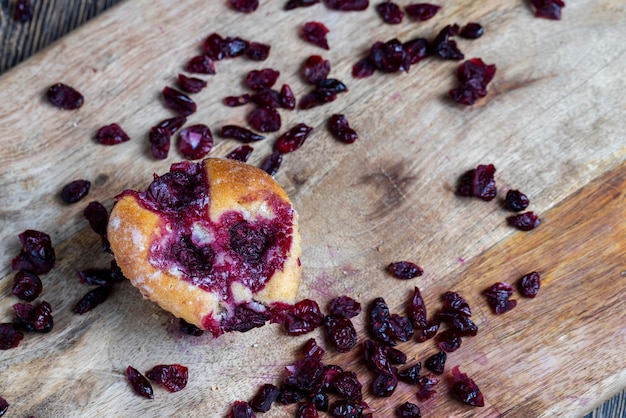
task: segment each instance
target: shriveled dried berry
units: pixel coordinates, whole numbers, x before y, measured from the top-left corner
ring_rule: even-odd
[[[365,362],[374,368],[377,373],[390,374],[394,374],[391,366],[391,362],[388,356],[388,352],[389,346],[381,342],[369,340],[366,340],[363,345]]]
[[[519,286],[520,293],[524,296],[529,298],[533,298],[537,295],[541,285],[541,278],[539,272],[532,272],[527,274],[520,278],[518,282]]]
[[[162,94],[165,106],[176,112],[180,115],[187,116],[196,112],[196,105],[194,101],[187,96],[181,92],[173,88],[167,86],[163,89]]]
[[[439,348],[446,352],[453,352],[457,350],[461,346],[462,342],[462,338],[455,329],[447,329],[437,335],[435,339]]]
[[[89,203],[83,212],[83,216],[87,219],[92,230],[100,236],[102,242],[102,246],[105,251],[109,251],[110,246],[107,235],[107,229],[109,217],[107,209],[100,202],[94,201]]]
[[[395,411],[396,417],[401,418],[421,418],[421,412],[418,406],[414,404],[409,402],[405,402],[397,407]]]
[[[324,316],[318,304],[314,300],[308,299],[303,300],[298,302],[286,313],[284,325],[287,334],[292,335],[300,335],[311,331],[321,325],[324,318]]]
[[[517,215],[511,216],[506,218],[508,224],[520,230],[525,231],[529,231],[537,227],[541,223],[540,219],[536,213],[530,211]]]
[[[249,159],[253,151],[252,147],[248,145],[243,145],[238,147],[225,156],[225,158],[245,162]]]
[[[252,399],[249,404],[252,409],[257,412],[265,412],[269,411],[272,405],[277,399],[280,393],[280,389],[272,384],[263,384],[259,389]]]
[[[87,180],[80,179],[71,182],[64,186],[61,192],[60,196],[63,201],[68,204],[77,202],[87,195],[89,191],[91,183]]]
[[[362,399],[362,384],[359,382],[358,377],[354,371],[345,371],[338,374],[333,381],[331,387],[335,393],[347,400],[360,402]]]
[[[452,370],[452,392],[460,401],[467,405],[478,407],[484,407],[484,398],[479,388],[476,384],[467,374],[460,372],[458,364]]]
[[[390,263],[387,267],[387,271],[396,278],[404,280],[408,280],[417,277],[421,276],[423,273],[423,269],[415,263],[407,261],[399,261]]]
[[[437,375],[443,374],[444,369],[447,356],[444,351],[440,351],[440,352],[432,355],[428,357],[424,363],[424,367],[432,372]]]
[[[431,375],[426,375],[428,376],[423,376],[419,378],[418,383],[419,390],[416,394],[416,398],[421,401],[424,401],[431,398],[437,391],[433,388],[438,384],[439,380]]]
[[[85,283],[89,285],[105,286],[109,286],[119,282],[123,280],[123,277],[121,277],[115,272],[111,269],[87,269],[78,272],[79,280],[81,283]]]
[[[247,86],[254,90],[260,90],[264,88],[269,88],[273,86],[276,82],[280,74],[280,72],[271,68],[267,68],[260,70],[253,70],[248,73],[245,79]]]
[[[478,23],[474,22],[470,22],[465,25],[461,28],[459,32],[459,36],[468,39],[476,39],[481,37],[484,33],[484,29],[482,25]]]
[[[226,106],[233,107],[243,106],[244,105],[250,103],[251,99],[251,95],[246,93],[239,96],[229,96],[225,98],[224,99],[224,103]]]
[[[496,70],[495,64],[487,65],[479,58],[473,58],[462,63],[457,70],[457,78],[461,84],[458,87],[449,91],[450,96],[458,103],[466,105],[473,105],[478,99],[487,96],[487,85],[494,77]]]
[[[253,12],[258,8],[259,4],[259,0],[230,0],[230,4],[233,9],[237,11],[245,13],[249,13]]]
[[[248,143],[262,140],[266,137],[257,134],[250,130],[236,125],[224,125],[221,129],[221,137],[228,139],[235,139],[240,141],[244,143]]]
[[[387,73],[391,73],[399,71],[403,71],[408,72],[411,64],[411,59],[404,48],[403,44],[399,40],[394,38],[386,42],[375,42],[371,47],[369,57],[377,70]]]
[[[327,412],[329,407],[329,396],[325,393],[322,391],[320,391],[311,396],[311,401],[315,407],[316,410],[320,411]]]
[[[322,48],[329,51],[329,47],[327,39],[327,34],[329,30],[324,24],[320,22],[312,21],[304,24],[301,30],[301,35],[304,40]]]
[[[498,282],[483,291],[483,294],[486,298],[489,305],[495,314],[502,314],[512,309],[516,306],[517,302],[518,301],[509,299],[515,291],[512,286],[506,283]]]
[[[396,344],[391,335],[392,331],[392,327],[390,323],[390,314],[389,309],[383,298],[378,297],[372,301],[369,307],[369,324],[370,330],[374,338],[377,340],[393,346]]]
[[[410,340],[414,334],[414,329],[411,320],[407,317],[402,316],[395,314],[391,314],[389,321],[390,327],[390,333],[393,338],[402,342],[405,342]]]
[[[154,367],[146,373],[147,378],[163,386],[170,392],[178,392],[186,387],[188,380],[188,367],[178,364],[170,364],[168,365],[158,365]]]
[[[531,0],[532,7],[535,9],[535,16],[552,20],[561,20],[561,9],[565,7],[565,3],[561,0]]]
[[[4,415],[8,409],[9,408],[9,404],[4,398],[0,397],[0,416]]]
[[[471,315],[471,308],[467,302],[460,294],[456,292],[449,291],[443,294],[443,298],[444,306],[444,310],[453,312],[460,315],[470,317]]]
[[[362,11],[368,8],[369,4],[369,0],[324,0],[327,7],[332,10],[345,11]]]
[[[431,47],[434,54],[443,59],[456,60],[460,60],[464,58],[464,54],[459,50],[456,41],[452,40],[451,37],[458,35],[460,29],[458,24],[445,26],[438,34],[432,43]]]
[[[290,10],[301,7],[307,7],[311,6],[320,2],[322,0],[288,0],[286,4],[284,9],[286,10]]]
[[[16,0],[13,11],[13,19],[19,22],[24,23],[30,22],[32,20],[34,13],[34,8],[32,2],[29,0]],[[2,415],[0,412],[0,416]]]
[[[387,397],[391,396],[397,387],[398,379],[395,373],[387,374],[383,373],[379,373],[375,378],[372,383],[372,392],[377,396],[383,397]]]
[[[283,133],[277,140],[274,145],[274,149],[284,154],[292,152],[300,148],[304,143],[313,129],[313,128],[303,123],[300,123]]]
[[[439,329],[440,325],[439,321],[435,320],[430,320],[427,324],[426,328],[417,328],[417,342],[423,342],[434,337],[437,333]]]
[[[247,118],[248,122],[252,128],[260,132],[266,133],[269,132],[274,132],[279,130],[281,126],[281,119],[279,113],[273,108],[265,106],[258,106],[250,112]]]
[[[280,99],[282,107],[290,110],[294,109],[296,104],[296,100],[293,92],[291,88],[288,84],[284,84],[281,88],[280,93]]]
[[[409,317],[416,328],[427,328],[427,312],[425,304],[420,291],[418,287],[415,287],[410,303],[407,310]]]
[[[213,60],[207,55],[199,55],[193,57],[189,60],[185,66],[185,70],[191,73],[212,75],[216,73],[215,68],[215,64]]]
[[[352,71],[352,76],[355,78],[366,78],[372,76],[376,70],[376,66],[369,56],[360,60],[353,66]]]
[[[525,210],[528,206],[530,202],[527,196],[518,190],[508,190],[505,199],[505,205],[507,209],[515,212],[519,212]]]
[[[260,168],[271,176],[275,175],[279,169],[282,163],[283,158],[283,154],[278,151],[274,151],[265,158],[261,164]]]
[[[62,83],[58,83],[51,86],[47,91],[46,95],[50,103],[56,107],[67,110],[74,110],[80,108],[84,102],[84,98],[82,94],[72,87]]]
[[[117,123],[114,123],[101,127],[97,132],[95,136],[96,141],[101,144],[106,145],[116,145],[130,140],[130,138],[124,130]]]
[[[250,42],[245,50],[245,54],[248,59],[255,61],[263,61],[267,59],[269,55],[271,47],[269,45],[257,42]]]
[[[427,39],[422,38],[416,38],[403,43],[403,48],[405,51],[411,65],[416,64],[427,56],[428,56],[429,47]]]
[[[357,316],[361,311],[361,304],[352,298],[348,296],[343,295],[332,299],[329,305],[329,310],[332,315],[337,317],[350,318]]]
[[[209,127],[203,124],[195,124],[197,125],[192,125],[182,130],[179,135],[179,141],[178,146],[179,150],[184,157],[191,160],[203,158],[205,156],[210,152],[213,146],[213,137]]]
[[[283,106],[282,99],[279,92],[273,89],[267,87],[263,87],[250,96],[250,101],[261,107],[267,107],[276,109]]]
[[[146,377],[142,375],[139,371],[132,367],[128,366],[126,371],[126,375],[128,380],[132,387],[135,393],[146,398],[150,399],[154,399],[153,389]]]
[[[298,405],[298,408],[296,412],[296,418],[317,418],[320,416],[319,415],[316,408],[313,404],[309,402],[305,402]]]
[[[324,323],[326,333],[333,346],[340,352],[347,352],[356,346],[357,340],[357,333],[350,319],[341,317],[330,316],[326,316]]]
[[[0,350],[6,350],[11,349],[17,347],[25,335],[19,330],[16,327],[13,323],[0,323]],[[2,404],[0,400],[0,412],[2,409]]]
[[[204,331],[200,329],[196,326],[185,321],[186,320],[180,319],[179,322],[179,328],[182,333],[189,335],[195,336],[199,336],[203,335]]]
[[[383,21],[388,24],[399,24],[403,21],[404,14],[400,8],[397,4],[393,2],[388,0],[378,4],[376,7],[376,11]]]
[[[417,362],[417,363],[402,370],[398,372],[398,379],[403,382],[412,385],[417,385],[420,376],[421,366],[421,362]]]
[[[363,406],[356,402],[345,400],[337,400],[330,405],[329,410],[329,415],[334,418],[357,418],[361,417],[363,410]]]
[[[81,315],[87,312],[93,310],[97,306],[104,302],[109,296],[111,292],[111,287],[107,285],[105,286],[100,286],[87,292],[76,304],[73,308],[72,311],[77,314]]]
[[[479,165],[474,169],[468,171],[461,176],[459,180],[458,193],[463,196],[475,197],[485,201],[493,200],[497,194],[497,189],[494,177],[496,170],[495,166],[492,163],[487,165]]]
[[[11,293],[21,299],[30,302],[36,299],[41,294],[43,286],[41,280],[38,275],[27,270],[20,270],[14,277],[14,282]]]
[[[347,119],[345,115],[341,114],[332,114],[328,121],[328,128],[332,135],[337,139],[345,143],[349,144],[354,142],[358,139],[358,135],[355,130],[350,127]]]
[[[41,303],[35,306],[25,303],[18,303],[13,305],[15,316],[14,323],[17,327],[26,331],[38,332],[43,333],[47,333],[51,331],[53,327],[53,319],[51,306],[47,301],[42,301]]]
[[[198,93],[207,86],[207,81],[194,77],[189,77],[183,74],[178,74],[178,84],[181,89],[186,92],[191,93]]]
[[[12,261],[12,266],[13,270],[27,270],[37,274],[44,274],[48,272],[53,268],[56,258],[54,249],[52,246],[50,236],[42,232],[34,230],[26,230],[18,235],[22,247],[20,252]]]
[[[310,55],[305,61],[303,65],[303,75],[305,80],[310,84],[316,84],[326,79],[330,72],[330,62],[319,55]]]
[[[425,21],[430,19],[436,15],[441,8],[441,6],[427,3],[413,3],[406,6],[405,10],[408,16],[416,20],[421,21]]]
[[[314,338],[311,338],[305,342],[301,349],[302,354],[306,357],[312,358],[316,360],[321,360],[324,354],[325,354],[325,350],[320,346],[319,346]]]

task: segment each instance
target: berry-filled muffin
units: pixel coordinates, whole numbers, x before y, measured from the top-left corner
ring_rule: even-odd
[[[265,172],[255,167],[233,160],[210,158],[198,163],[186,161],[172,165],[169,173],[157,176],[145,191],[126,190],[117,196],[111,214],[107,232],[113,254],[123,273],[142,294],[176,316],[216,336],[229,331],[244,331],[261,326],[270,318],[272,309],[293,303],[300,283],[301,266],[300,259],[301,252],[296,213],[285,191]]]

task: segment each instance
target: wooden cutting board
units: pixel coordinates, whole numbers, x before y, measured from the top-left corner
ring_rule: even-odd
[[[415,388],[400,384],[391,398],[375,398],[369,388],[373,376],[363,364],[358,350],[341,355],[329,349],[323,361],[356,371],[365,386],[365,398],[377,417],[392,417],[394,407],[405,401],[417,402],[427,417],[522,417],[581,416],[626,387],[626,223],[626,123],[626,50],[626,11],[621,0],[567,2],[562,22],[534,18],[526,1],[443,1],[443,10],[430,21],[383,25],[372,6],[365,12],[331,12],[321,5],[285,12],[282,1],[264,1],[257,12],[247,15],[228,10],[224,2],[128,0],[0,78],[0,322],[12,321],[11,260],[19,250],[18,234],[28,228],[50,233],[58,258],[55,268],[43,277],[43,298],[52,304],[56,326],[48,335],[27,334],[18,348],[0,352],[0,395],[10,403],[9,416],[64,417],[224,417],[234,399],[249,399],[261,383],[278,383],[286,365],[295,360],[299,346],[311,336],[326,344],[321,330],[299,337],[287,337],[277,325],[217,338],[181,336],[173,319],[124,282],[107,302],[84,316],[72,315],[71,308],[89,288],[77,282],[77,270],[108,266],[110,260],[81,214],[88,202],[98,200],[110,209],[115,195],[126,188],[146,188],[153,173],[163,173],[181,157],[174,148],[165,162],[150,158],[146,135],[151,126],[172,115],[159,101],[162,87],[173,84],[185,61],[197,53],[204,38],[213,32],[272,44],[270,58],[262,64],[240,59],[219,62],[207,88],[193,97],[199,107],[188,123],[206,123],[216,133],[226,123],[244,124],[248,108],[227,108],[221,99],[245,92],[242,79],[249,70],[272,66],[282,72],[278,83],[289,83],[299,98],[309,90],[299,74],[302,61],[314,53],[331,60],[332,76],[344,81],[351,91],[329,104],[312,110],[281,111],[284,129],[302,121],[315,129],[303,147],[286,158],[276,177],[290,195],[299,213],[303,239],[303,280],[298,299],[313,298],[324,307],[332,297],[348,294],[367,306],[374,297],[384,297],[393,312],[401,314],[414,286],[419,286],[432,313],[437,309],[444,291],[456,290],[468,299],[480,332],[448,356],[447,373],[457,364],[476,381],[485,395],[485,408],[468,408],[452,398],[443,377],[436,396],[423,404],[416,401]],[[481,21],[486,34],[476,41],[457,40],[466,57],[478,57],[499,67],[487,97],[472,107],[457,106],[447,98],[458,62],[426,59],[406,73],[380,74],[359,81],[351,78],[351,68],[374,41],[434,36],[445,24]],[[487,203],[454,195],[458,175],[482,163],[494,163],[501,198],[510,187],[525,191],[543,224],[526,234],[507,227],[500,199]],[[129,364],[142,371],[167,362],[189,366],[189,385],[174,395],[156,387],[154,401],[134,396],[123,374]],[[491,313],[480,292],[495,281],[513,282],[534,269],[545,278],[536,300],[518,298],[518,307],[500,317]],[[62,111],[47,104],[42,95],[49,85],[60,81],[77,87],[87,99],[79,111]],[[351,146],[332,140],[324,125],[332,113],[345,113],[361,138]],[[314,19],[329,27],[329,52],[303,42],[298,35],[299,26]],[[404,259],[416,261],[426,270],[422,277],[403,283],[383,272],[387,263]],[[58,196],[61,186],[80,177],[93,182],[88,198],[74,205],[63,205]],[[110,148],[92,140],[97,128],[117,121],[133,140]],[[406,342],[399,346],[414,362],[438,351],[433,343]],[[256,145],[250,163],[256,165],[269,153],[276,134]],[[223,156],[239,144],[217,136],[212,156]],[[294,405],[273,407],[266,417],[294,416]],[[367,338],[365,314],[354,319],[360,342]]]

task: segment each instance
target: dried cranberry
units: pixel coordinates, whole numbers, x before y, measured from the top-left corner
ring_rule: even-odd
[[[449,91],[450,96],[458,103],[466,105],[473,105],[478,99],[487,96],[487,85],[494,77],[496,70],[495,64],[487,65],[479,58],[473,58],[462,63],[457,70],[457,77],[460,83],[459,87]]]
[[[301,7],[307,7],[311,6],[320,2],[322,0],[288,0],[286,4],[284,9],[286,10],[290,10]]]
[[[278,151],[274,151],[265,158],[261,164],[260,168],[271,176],[275,175],[279,169],[282,163],[283,158],[283,154]]]
[[[149,134],[149,141],[151,145],[151,153],[155,159],[163,159],[167,158],[171,144],[171,135],[168,130],[163,128],[157,127],[152,127]]]
[[[330,301],[329,308],[330,314],[337,317],[350,318],[357,316],[361,311],[361,307],[360,303],[350,297],[344,295],[335,298]]]
[[[85,283],[90,285],[107,286],[117,283],[124,279],[118,275],[111,269],[86,269],[78,272],[79,279],[81,283]]]
[[[80,108],[84,102],[84,98],[81,93],[72,87],[62,83],[58,83],[51,86],[47,91],[46,95],[50,103],[56,107],[68,110],[74,110]]]
[[[280,393],[278,398],[278,402],[285,405],[292,404],[296,403],[304,399],[308,396],[308,391],[307,391],[286,385],[282,385],[280,389]]]
[[[188,77],[183,74],[178,74],[178,83],[181,89],[186,92],[191,93],[198,93],[207,86],[207,82],[201,79],[193,77]]]
[[[331,417],[336,418],[358,418],[362,416],[363,406],[355,402],[347,400],[336,400],[329,408],[329,413]]]
[[[222,321],[222,327],[225,332],[235,331],[242,332],[246,332],[254,328],[262,327],[270,318],[269,312],[265,311],[260,312],[246,305],[240,305],[235,308],[234,316],[226,321]]]
[[[154,399],[153,389],[146,377],[142,375],[139,371],[132,367],[128,365],[126,372],[126,376],[132,387],[135,393],[139,395],[150,399]]]
[[[284,154],[292,152],[300,148],[308,137],[313,128],[303,123],[300,123],[282,134],[277,140],[274,145],[274,149]]]
[[[316,393],[311,397],[311,401],[315,407],[316,410],[325,412],[328,411],[329,405],[329,398],[327,394],[321,391],[320,391]]]
[[[24,336],[22,332],[16,328],[16,326],[12,323],[0,323],[0,350],[6,350],[11,349],[17,347]],[[2,404],[0,400],[0,412],[2,412]]]
[[[404,14],[396,3],[388,0],[387,1],[380,3],[376,6],[376,10],[378,14],[385,23],[390,24],[399,24],[403,21]]]
[[[293,92],[291,88],[288,84],[284,84],[281,88],[280,93],[280,98],[282,107],[286,109],[293,110],[296,104],[296,100]]]
[[[348,352],[357,344],[357,334],[353,324],[349,318],[345,318],[332,316],[326,316],[324,323],[326,334],[334,347],[340,352]]]
[[[321,311],[318,304],[313,300],[309,299],[305,299],[298,302],[286,313],[284,325],[288,335],[300,335],[311,331],[319,326],[325,318]]]
[[[424,363],[424,367],[432,372],[437,375],[443,374],[444,369],[447,356],[444,351],[440,351],[440,352],[432,355],[428,357]]]
[[[442,350],[446,352],[454,352],[460,347],[462,343],[462,339],[455,329],[449,329],[440,333],[436,336],[436,340],[438,347]]]
[[[312,358],[316,360],[321,360],[324,354],[325,354],[325,350],[320,346],[319,346],[314,338],[311,338],[305,342],[301,349],[302,354],[306,357]]]
[[[413,385],[417,384],[420,376],[421,366],[421,362],[417,362],[417,363],[402,370],[398,372],[398,379],[408,384]]]
[[[195,336],[199,336],[203,335],[204,331],[200,329],[196,326],[187,322],[186,320],[180,319],[179,322],[179,330],[183,333],[189,335]]]
[[[279,113],[274,108],[268,107],[258,106],[250,112],[247,119],[250,125],[257,131],[265,133],[278,131],[281,126],[281,119]]]
[[[168,365],[158,365],[152,368],[150,371],[146,372],[146,376],[150,379],[163,386],[170,392],[176,392],[185,388],[188,380],[188,368],[179,364],[172,364]]]
[[[412,65],[417,63],[427,56],[428,56],[429,46],[427,40],[423,38],[416,38],[403,43],[403,47],[409,59],[410,64]]]
[[[259,389],[255,395],[249,403],[250,407],[257,412],[265,412],[269,411],[272,405],[277,399],[280,393],[279,388],[272,384],[263,384]]]
[[[287,373],[283,381],[283,387],[287,387],[308,393],[316,391],[321,387],[324,371],[324,367],[320,360],[309,357],[304,357],[293,364],[285,367]],[[288,403],[292,403],[293,399]]]
[[[100,236],[102,242],[102,246],[105,251],[109,251],[110,247],[107,235],[107,230],[109,215],[107,210],[101,203],[94,201],[89,203],[83,212],[83,216],[87,219],[92,230]]]
[[[276,109],[277,108],[282,107],[282,100],[279,92],[270,88],[262,88],[250,96],[250,101],[261,107],[268,107]]]
[[[404,317],[396,314],[391,314],[389,321],[390,327],[390,333],[393,338],[400,341],[405,342],[410,340],[414,334],[414,329],[412,325],[411,321],[408,317]]]
[[[130,140],[130,138],[122,128],[117,123],[113,123],[102,127],[97,131],[95,138],[98,143],[105,145],[115,145]]]
[[[483,396],[479,388],[476,384],[467,374],[460,372],[458,364],[452,370],[453,383],[452,384],[452,392],[460,401],[467,405],[478,407],[484,406],[484,401]]]
[[[325,3],[328,8],[332,10],[345,11],[362,11],[368,8],[369,4],[369,0],[325,0]]]
[[[262,140],[266,137],[257,134],[245,128],[235,125],[224,125],[221,129],[221,137],[228,139],[235,139],[240,141],[244,143],[248,143]]]
[[[269,55],[271,49],[270,45],[265,44],[256,42],[250,42],[247,47],[245,53],[246,57],[251,60],[256,61],[263,61],[267,59]]]
[[[366,78],[371,76],[374,74],[376,67],[375,63],[371,60],[369,56],[360,60],[353,66],[352,71],[352,76],[355,78]]]
[[[454,315],[451,322],[451,326],[460,337],[471,336],[477,336],[478,328],[474,322],[469,318],[465,316],[461,315]]]
[[[182,130],[179,135],[179,141],[178,146],[179,150],[184,157],[191,160],[203,158],[205,156],[211,151],[213,144],[213,138],[210,130],[205,124],[195,124],[197,125],[192,125]]]
[[[108,286],[100,286],[87,292],[77,303],[73,308],[72,311],[77,314],[81,315],[87,312],[93,310],[97,306],[102,303],[107,299],[111,292],[111,287],[107,285]]]
[[[165,87],[162,92],[164,102],[165,106],[171,109],[179,114],[183,116],[187,116],[196,112],[196,105],[194,101],[187,96],[181,92],[177,90],[170,87]]]
[[[495,166],[492,164],[487,165],[479,165],[474,169],[468,171],[461,176],[459,180],[458,193],[463,196],[475,197],[485,201],[489,201],[495,198],[497,194],[497,189],[494,177],[496,170]]]
[[[349,125],[349,123],[345,115],[341,114],[332,114],[328,121],[328,128],[332,135],[337,139],[345,143],[349,144],[355,142],[358,138],[358,134]]]
[[[251,155],[253,151],[252,147],[248,145],[243,145],[236,148],[226,155],[224,158],[229,159],[235,160],[243,162],[247,162]]]
[[[371,47],[369,57],[377,69],[383,72],[390,73],[401,71],[409,71],[411,63],[411,60],[403,45],[399,40],[394,38],[386,42],[375,42]]]
[[[273,239],[271,231],[264,228],[256,228],[249,222],[243,220],[233,225],[230,229],[230,245],[233,251],[243,258],[247,263],[258,263],[266,252]]]
[[[324,365],[323,373],[322,378],[322,385],[321,389],[325,391],[331,391],[333,381],[344,371],[340,366],[332,364]]]
[[[16,0],[13,11],[13,18],[17,21],[22,23],[26,23],[31,21],[33,17],[34,13],[34,8],[30,0]]]
[[[296,412],[296,418],[316,418],[320,417],[315,406],[311,403],[307,402],[308,403],[302,403],[298,405],[298,408]]]
[[[474,22],[470,22],[461,28],[459,32],[459,36],[468,39],[476,39],[481,37],[484,33],[484,29],[482,25]]]
[[[433,53],[444,59],[455,60],[460,60],[464,58],[464,54],[459,50],[455,41],[449,38],[457,35],[459,31],[459,26],[455,24],[445,26],[437,35],[431,46]]]
[[[418,328],[417,333],[417,342],[423,342],[434,337],[437,333],[441,324],[436,320],[434,321],[428,321],[426,328]]]
[[[505,199],[505,205],[507,209],[515,212],[519,212],[525,210],[528,206],[530,202],[527,196],[518,190],[508,190]]]
[[[327,103],[336,100],[337,94],[347,92],[348,88],[344,83],[337,79],[327,78],[318,83],[313,91],[307,94],[300,100],[299,107],[301,109],[307,109]]]
[[[36,299],[42,293],[42,282],[38,275],[32,272],[25,270],[21,270],[14,276],[14,282],[11,293],[21,299],[30,302]]]
[[[60,195],[62,200],[66,203],[76,203],[88,194],[90,187],[91,183],[87,180],[81,180],[83,179],[73,181],[64,186],[62,190]]]
[[[421,418],[421,412],[418,406],[414,404],[409,402],[405,402],[396,408],[395,413],[396,417],[401,418]]]
[[[561,0],[531,0],[531,4],[535,10],[535,16],[552,20],[561,20],[561,9],[565,7],[565,3]]]
[[[346,400],[360,402],[362,399],[362,385],[359,381],[355,372],[349,371],[345,371],[338,374],[333,381],[331,386],[334,392]]]
[[[425,21],[430,19],[436,15],[441,8],[441,6],[427,3],[413,3],[406,6],[405,9],[407,15],[416,20],[421,21]]]
[[[514,292],[513,287],[506,283],[498,282],[483,291],[483,294],[486,298],[489,305],[495,314],[502,314],[512,309],[516,306],[517,302],[518,301],[509,299]]]
[[[425,304],[420,291],[418,287],[415,287],[410,303],[407,310],[409,317],[416,328],[427,328],[427,312]]]
[[[35,306],[25,303],[18,303],[13,305],[15,316],[14,324],[19,328],[28,331],[47,333],[51,331],[53,327],[53,319],[51,306],[47,301],[42,301],[41,303]]]
[[[417,277],[421,276],[423,273],[423,269],[415,263],[407,261],[399,261],[390,263],[387,267],[388,272],[398,279],[407,280]]]
[[[526,274],[518,280],[520,293],[524,296],[530,298],[534,298],[537,294],[540,288],[541,284],[541,280],[540,276],[538,272],[533,272]]]
[[[319,55],[311,55],[305,61],[303,65],[303,75],[306,81],[310,84],[316,84],[327,78],[330,72],[330,62],[324,59]]]
[[[508,224],[520,230],[525,231],[529,231],[537,227],[541,223],[540,219],[536,213],[530,211],[517,215],[511,216],[506,218]]]
[[[309,42],[326,50],[329,50],[329,46],[327,40],[327,34],[329,30],[323,23],[315,21],[304,23],[301,31],[301,35],[303,39]]]
[[[18,235],[22,247],[20,252],[12,261],[12,266],[13,270],[28,270],[36,274],[44,274],[50,271],[53,267],[56,259],[54,249],[52,246],[50,236],[42,232],[34,230],[26,230]]]
[[[221,45],[221,49],[223,54],[223,58],[235,58],[241,56],[245,54],[249,46],[249,42],[245,40],[238,37],[226,37],[223,41]]]
[[[246,84],[253,90],[260,90],[264,88],[269,88],[273,86],[277,80],[280,74],[280,72],[271,68],[267,68],[260,70],[253,70],[248,73],[245,79]]]
[[[426,375],[428,376],[423,376],[419,378],[418,383],[419,389],[416,394],[417,400],[424,401],[431,398],[437,391],[433,388],[438,384],[439,380],[431,375]]]
[[[378,297],[372,301],[369,307],[369,324],[373,337],[379,341],[392,345],[397,345],[391,336],[392,328],[390,324],[390,314],[389,309],[383,298]]]
[[[212,75],[216,73],[214,61],[207,55],[199,55],[193,57],[189,60],[185,66],[185,70],[191,73]]]
[[[467,317],[471,316],[471,309],[469,305],[463,297],[459,294],[455,292],[449,291],[443,294],[444,309],[451,311],[460,315],[467,316]]]
[[[378,373],[389,374],[394,374],[391,366],[391,362],[388,356],[388,351],[389,347],[380,342],[369,340],[364,341],[364,355],[365,361],[375,369]]]
[[[403,352],[396,348],[392,347],[386,347],[387,351],[387,356],[389,360],[390,363],[395,364],[405,364],[407,360],[407,355]]]
[[[186,123],[187,119],[185,116],[178,116],[162,120],[158,125],[154,126],[159,128],[164,129],[171,135],[175,133]]]
[[[234,10],[245,13],[249,13],[253,12],[258,8],[259,4],[259,0],[229,0],[231,6]]]
[[[224,98],[224,104],[230,107],[235,107],[242,106],[249,103],[251,99],[251,95],[247,93],[239,96],[229,96]]]
[[[392,395],[395,390],[397,386],[398,380],[397,376],[393,373],[389,374],[379,373],[375,378],[372,383],[372,393],[377,396],[384,397],[388,397]]]

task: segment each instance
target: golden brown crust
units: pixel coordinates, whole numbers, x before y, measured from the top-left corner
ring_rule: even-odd
[[[219,322],[219,315],[230,307],[223,305],[217,295],[198,288],[182,278],[180,271],[160,271],[149,261],[151,245],[168,226],[159,214],[143,206],[137,196],[132,194],[125,194],[116,202],[111,213],[108,229],[108,236],[112,250],[123,273],[142,294],[176,316],[206,330],[206,317],[211,316]],[[216,223],[224,212],[233,210],[244,211],[249,219],[275,216],[267,202],[271,198],[280,200],[291,205],[289,198],[281,187],[265,172],[255,167],[230,160],[206,159],[204,165],[209,184],[210,202],[208,217]],[[236,282],[230,288],[238,304],[253,300],[267,304],[275,302],[293,303],[299,286],[301,269],[300,262],[301,254],[296,212],[291,210],[293,229],[291,247],[282,270],[276,272],[258,293],[252,294],[250,290]]]

